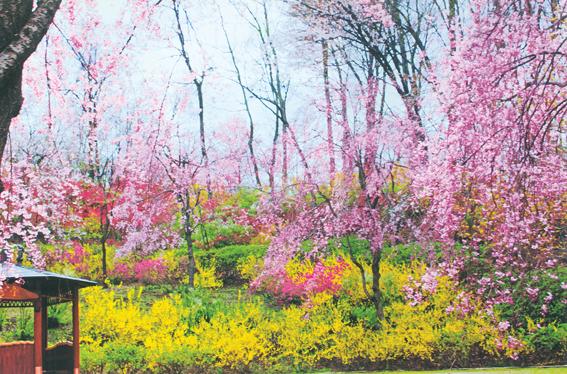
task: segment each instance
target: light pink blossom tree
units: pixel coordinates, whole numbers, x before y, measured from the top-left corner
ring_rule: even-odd
[[[444,267],[456,267],[460,272],[453,274],[474,289],[477,295],[487,299],[490,305],[512,302],[510,284],[530,285],[526,275],[529,270],[551,268],[564,253],[564,235],[566,182],[563,122],[567,107],[563,91],[567,83],[566,34],[554,15],[563,14],[565,4],[501,1],[497,3],[479,1],[472,3],[470,25],[455,24],[455,38],[435,73],[435,89],[439,105],[437,116],[442,119],[437,133],[427,144],[427,162],[412,170],[412,184],[416,199],[427,203],[427,214],[420,229],[423,242],[440,242],[444,253]]]

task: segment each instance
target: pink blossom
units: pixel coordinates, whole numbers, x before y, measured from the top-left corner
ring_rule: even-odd
[[[537,297],[539,292],[539,288],[534,288],[526,287],[526,292],[533,298]]]
[[[498,327],[501,332],[502,331],[506,330],[510,327],[510,323],[507,321],[503,321],[498,324]]]
[[[549,303],[553,298],[553,296],[551,292],[547,292],[548,296],[543,300],[547,303]]]

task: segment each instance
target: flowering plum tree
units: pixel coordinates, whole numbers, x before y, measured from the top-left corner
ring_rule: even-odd
[[[187,246],[189,283],[192,288],[194,283],[195,262],[193,252],[192,235],[204,220],[202,207],[208,196],[206,185],[208,174],[205,165],[206,161],[201,152],[200,156],[186,149],[200,149],[193,147],[173,124],[159,119],[164,122],[160,125],[161,133],[147,136],[144,128],[139,127],[129,141],[131,145],[123,155],[120,172],[124,177],[124,191],[118,200],[113,214],[117,227],[125,231],[126,239],[119,252],[127,253],[137,248],[150,252],[179,245],[183,239]],[[182,226],[181,230],[175,228],[178,223]]]

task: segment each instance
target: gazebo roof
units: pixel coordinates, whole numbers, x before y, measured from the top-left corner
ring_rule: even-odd
[[[47,304],[51,305],[73,300],[73,290],[96,285],[97,282],[47,271],[38,270],[17,264],[7,263],[0,263],[0,274],[6,277],[3,287],[4,291],[4,296],[0,296],[0,307],[4,306],[11,307],[29,307],[33,306],[33,300],[42,297],[47,299]],[[20,285],[16,284],[16,280],[21,280],[24,282]]]
[[[1,263],[0,274],[5,274],[7,279],[22,279],[26,281],[30,280],[49,281],[57,280],[71,283],[81,288],[92,286],[97,284],[97,282],[75,277],[65,275],[43,270],[39,270],[17,264]]]

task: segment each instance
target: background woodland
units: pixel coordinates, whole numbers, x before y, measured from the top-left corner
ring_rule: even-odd
[[[177,372],[214,370],[302,370],[317,366],[358,367],[451,367],[455,365],[564,363],[567,346],[567,275],[564,270],[567,227],[567,174],[565,114],[567,109],[566,2],[554,0],[441,1],[391,0],[190,1],[184,0],[77,1],[8,1],[2,2],[0,42],[1,142],[0,244],[11,261],[97,280],[106,287],[168,284],[148,311],[136,303],[135,291],[121,299],[109,290],[86,291],[84,358],[88,370]],[[218,289],[223,284],[246,288],[232,303],[218,304],[206,289]],[[100,306],[114,311],[115,320],[104,320]],[[139,327],[161,324],[155,336]]]

